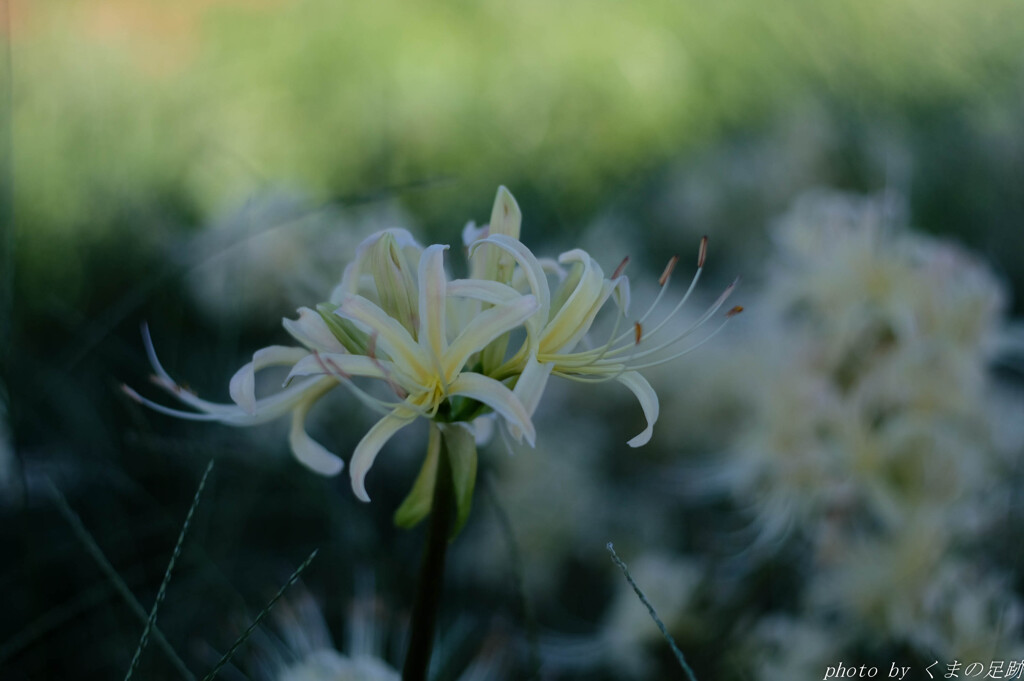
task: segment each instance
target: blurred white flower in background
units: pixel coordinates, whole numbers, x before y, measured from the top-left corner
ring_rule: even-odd
[[[803,197],[775,228],[767,272],[743,328],[688,371],[705,374],[696,383],[738,405],[739,428],[721,440],[730,455],[719,462],[719,478],[741,506],[750,505],[765,538],[798,537],[809,543],[811,566],[799,606],[813,622],[830,621],[867,641],[902,641],[924,654],[948,654],[955,650],[1019,650],[1020,606],[1008,585],[983,561],[969,557],[978,533],[999,524],[1007,495],[999,489],[1009,477],[1008,464],[1023,451],[1019,430],[999,417],[1024,409],[992,408],[1006,396],[996,386],[989,366],[1006,333],[1003,289],[984,264],[954,245],[915,233],[902,226],[902,211],[887,200],[818,193]],[[787,673],[765,673],[759,678],[797,678]]]
[[[293,309],[321,295],[337,282],[338,262],[350,261],[359,243],[373,233],[390,226],[411,224],[411,220],[395,201],[380,201],[358,206],[313,205],[309,199],[282,189],[257,196],[221,213],[200,233],[184,244],[176,245],[174,256],[190,265],[184,280],[199,307],[213,319],[260,322],[287,309]]]
[[[714,618],[716,606],[755,599],[765,613],[722,625],[746,643],[739,664],[750,679],[817,678],[849,652],[903,647],[921,656],[975,655],[980,659],[1018,656],[1022,642],[1020,598],[1004,573],[1014,569],[998,544],[1012,540],[1024,438],[1024,394],[1000,381],[992,366],[1021,345],[1005,318],[1005,289],[986,264],[953,243],[917,233],[906,227],[906,211],[897,200],[817,191],[803,197],[772,227],[763,274],[746,277],[744,321],[702,352],[700,362],[673,365],[650,376],[667,418],[658,445],[700,455],[680,464],[662,464],[660,475],[638,479],[639,489],[620,502],[631,509],[663,494],[723,520],[703,541],[716,537],[721,570],[709,572],[701,592],[722,600],[700,614]],[[647,523],[678,546],[680,529]],[[679,616],[651,599],[666,621]],[[737,518],[719,513],[727,501],[739,512]]]
[[[272,626],[257,631],[252,638],[245,670],[257,681],[398,681],[402,675],[388,660],[394,656],[388,645],[403,639],[403,618],[390,610],[376,593],[372,577],[364,572],[357,580],[356,596],[345,610],[345,639],[342,646],[336,646],[332,638],[321,606],[308,591],[299,588],[276,605],[271,618]],[[502,669],[508,660],[503,645],[497,644],[501,636],[492,632],[490,638],[485,638],[476,654],[463,663],[457,681],[500,681],[508,677]],[[449,655],[465,656],[467,643],[480,633],[480,625],[459,620],[444,633],[448,644],[439,647],[439,662],[446,663]]]
[[[400,673],[382,661],[371,657],[350,658],[333,650],[326,649],[313,652],[302,661],[281,671],[274,681],[399,681]]]
[[[801,201],[775,230],[777,247],[758,306],[761,317],[770,316],[772,352],[761,373],[750,376],[752,419],[733,448],[737,498],[754,500],[764,512],[793,513],[792,519],[763,518],[766,525],[783,527],[792,521],[805,528],[846,518],[896,529],[911,515],[930,505],[952,524],[964,523],[992,478],[998,458],[993,446],[996,428],[986,404],[991,399],[988,366],[1001,331],[1002,289],[984,266],[954,246],[912,233],[891,222],[882,202],[816,194]]]
[[[746,642],[743,663],[747,663],[756,673],[752,676],[762,681],[794,681],[798,679],[821,679],[828,666],[834,666],[841,660],[845,637],[843,631],[826,623],[785,616],[768,616],[759,621]]]

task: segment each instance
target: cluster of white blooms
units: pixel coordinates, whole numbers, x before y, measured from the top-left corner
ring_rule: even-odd
[[[316,205],[299,193],[276,190],[228,209],[212,219],[209,225],[186,242],[173,244],[169,256],[171,260],[189,264],[183,279],[198,307],[214,319],[238,321],[258,321],[285,309],[291,309],[330,288],[336,282],[338,254],[351,254],[361,241],[384,225],[403,224],[408,219],[394,202],[383,202],[341,209],[333,205]]]
[[[757,361],[743,363],[749,420],[730,445],[726,479],[738,501],[753,505],[764,533],[777,538],[795,532],[810,543],[813,564],[801,603],[814,622],[841,622],[845,631],[875,640],[900,640],[924,654],[964,655],[979,650],[1020,650],[1020,607],[1007,583],[967,556],[967,543],[992,520],[1001,496],[997,493],[1011,440],[1001,436],[989,363],[1004,331],[1002,288],[984,265],[952,244],[915,234],[895,224],[882,201],[816,194],[801,201],[774,231],[775,252],[747,331],[758,339]],[[745,352],[734,343],[729,349],[733,355]]]
[[[816,195],[798,204],[776,229],[776,250],[757,308],[770,326],[768,365],[751,383],[752,423],[737,446],[737,494],[744,499],[756,499],[769,525],[829,523],[848,518],[896,529],[924,507],[933,507],[958,523],[963,517],[951,505],[976,502],[972,497],[990,479],[995,461],[990,445],[992,425],[986,410],[987,363],[995,343],[1002,304],[1001,288],[984,267],[956,247],[899,229],[885,219],[884,204]]]
[[[903,647],[922,657],[972,659],[1017,658],[1024,647],[1021,601],[985,541],[998,541],[1013,498],[1014,469],[1024,448],[1020,426],[1024,403],[995,380],[991,364],[1007,346],[1004,289],[985,264],[952,243],[915,233],[903,225],[901,208],[886,200],[816,192],[803,198],[773,228],[764,272],[747,287],[748,316],[726,338],[704,351],[701,360],[652,377],[665,411],[688,415],[666,428],[661,441],[674,445],[699,441],[709,454],[698,462],[678,464],[647,486],[656,491],[675,485],[677,499],[721,502],[723,493],[752,524],[749,543],[736,535],[725,538],[738,552],[718,575],[705,573],[700,592],[747,599],[760,597],[783,610],[720,625],[739,639],[733,650],[743,650],[738,663],[752,679],[818,678],[848,652]],[[800,578],[766,594],[761,578],[774,579],[781,560]],[[716,621],[715,604],[701,601],[682,606],[686,615]],[[678,620],[680,613],[651,598],[664,620]],[[629,619],[609,610],[609,626]],[[674,632],[685,641],[686,629],[677,622]],[[727,517],[732,529],[742,521]]]

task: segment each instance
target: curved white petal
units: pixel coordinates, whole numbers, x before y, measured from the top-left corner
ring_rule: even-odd
[[[387,315],[383,310],[362,296],[347,294],[343,296],[340,307],[336,310],[336,314],[366,327],[370,333],[376,335],[378,343],[394,362],[408,373],[420,379],[433,373],[432,364],[405,328],[396,320]]]
[[[423,253],[420,260],[418,276],[419,300],[419,342],[422,348],[438,359],[442,356],[446,345],[446,313],[447,279],[444,269],[444,251],[448,249],[448,245],[430,245]]]
[[[309,436],[305,430],[305,418],[316,397],[312,396],[299,404],[293,412],[289,438],[289,444],[294,455],[301,463],[315,472],[327,476],[335,476],[345,467],[343,461]]]
[[[613,283],[607,280],[602,280],[599,294],[592,302],[590,308],[575,323],[575,331],[566,338],[561,338],[561,344],[555,352],[564,352],[571,351],[590,330],[594,320],[607,301],[614,289]]]
[[[532,417],[538,406],[551,373],[555,367],[555,363],[540,363],[536,357],[531,355],[528,360],[516,383],[513,393],[522,404],[527,413]],[[509,433],[519,442],[522,437],[522,431],[518,427],[509,425]]]
[[[537,304],[534,296],[526,295],[506,304],[492,307],[480,313],[468,324],[449,346],[442,360],[442,366],[445,378],[452,377],[459,372],[471,355],[485,347],[496,338],[522,324],[537,312]]]
[[[589,328],[589,324],[596,313],[595,304],[610,293],[610,289],[603,286],[604,280],[603,273],[599,266],[586,252],[580,249],[575,249],[562,254],[559,258],[559,263],[576,262],[582,264],[583,270],[572,292],[544,329],[542,340],[544,353],[555,353],[571,349],[570,344],[582,337]]]
[[[493,436],[495,428],[495,414],[489,414],[477,418],[472,421],[470,425],[473,433],[475,443],[479,446],[483,446],[490,442]]]
[[[239,427],[263,423],[279,418],[293,409],[304,399],[317,399],[337,385],[332,376],[322,378],[312,378],[297,384],[268,397],[256,401],[254,409],[251,413],[243,411],[238,407],[231,407],[237,410],[233,413],[225,412],[220,414],[219,420],[225,424]],[[207,407],[211,404],[195,398],[196,402],[203,402]],[[201,409],[204,407],[193,404],[191,405]]]
[[[530,416],[522,404],[509,388],[500,382],[484,375],[471,372],[463,372],[450,385],[450,394],[467,396],[485,404],[491,408],[511,426],[517,427],[525,437],[528,443],[533,447],[535,440],[535,431]]]
[[[476,241],[469,250],[472,252],[481,245],[487,243],[492,244],[508,252],[522,268],[531,291],[538,301],[538,317],[546,320],[551,301],[550,289],[541,263],[528,248],[519,241],[505,235],[498,234]]]
[[[141,331],[143,338],[145,350],[151,366],[159,379],[165,384],[176,385],[176,383],[165,370],[159,360],[154,347],[147,323],[143,322],[141,325]]]
[[[326,352],[345,352],[344,348],[328,327],[318,312],[306,307],[298,308],[299,320],[294,320],[286,318],[282,320],[283,327],[297,340],[310,349]]]
[[[152,378],[154,382],[174,396],[180,401],[203,413],[193,414],[163,406],[142,397],[125,385],[125,391],[138,401],[156,410],[169,415],[196,420],[217,420],[227,425],[238,426],[254,425],[275,419],[291,410],[303,397],[308,391],[329,388],[334,379],[311,379],[274,395],[254,402],[251,410],[246,410],[236,404],[223,404],[206,401],[177,384],[164,369],[158,360],[147,325],[143,323],[142,332],[146,351],[155,374]]]
[[[234,402],[251,414],[255,409],[255,372],[271,366],[281,366],[293,364],[310,355],[308,351],[304,348],[280,346],[270,346],[256,351],[253,356],[253,360],[239,369],[231,379],[229,385],[229,392]]]
[[[289,412],[310,393],[321,395],[337,384],[333,377],[312,378],[292,386],[271,396],[256,401],[251,412],[235,404],[214,403],[200,398],[193,393],[172,382],[168,383],[162,377],[154,376],[154,381],[182,402],[203,413],[191,414],[163,407],[129,392],[137,400],[163,413],[193,420],[215,420],[227,425],[240,427],[255,425],[271,421]]]
[[[352,487],[355,494],[361,501],[369,502],[370,498],[365,490],[365,477],[382,447],[396,432],[410,423],[417,417],[418,413],[405,407],[399,407],[377,422],[366,434],[359,443],[354,451],[350,465],[350,472]]]
[[[391,367],[391,362],[373,359],[365,356],[345,353],[320,353],[308,355],[296,363],[288,375],[286,382],[297,376],[326,375],[336,375],[361,376],[384,379],[388,378],[388,371]]]
[[[653,427],[659,416],[659,401],[657,395],[647,380],[640,373],[633,371],[627,371],[615,378],[632,391],[637,398],[647,421],[647,427],[639,434],[628,441],[628,445],[635,448],[647,444],[653,435]]]
[[[555,363],[540,363],[535,356],[531,356],[528,360],[516,383],[513,392],[531,416],[536,411],[550,375],[555,367]]]
[[[459,279],[448,282],[447,287],[448,295],[452,297],[475,299],[494,305],[509,303],[522,296],[520,292],[508,285],[495,281],[483,279]]]

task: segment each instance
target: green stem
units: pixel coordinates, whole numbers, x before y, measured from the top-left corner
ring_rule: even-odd
[[[425,551],[421,565],[418,585],[413,608],[410,630],[410,642],[402,674],[402,681],[426,681],[435,636],[437,616],[441,598],[445,558],[453,517],[454,493],[446,438],[442,432],[441,443]]]

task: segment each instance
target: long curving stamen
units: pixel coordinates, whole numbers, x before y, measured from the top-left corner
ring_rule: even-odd
[[[643,324],[654,311],[657,307],[665,295],[668,289],[667,285],[670,280],[673,271],[680,257],[675,254],[669,261],[658,281],[659,285],[659,291],[654,300],[638,321]],[[615,343],[621,342],[628,337],[628,332],[614,340]]]
[[[668,316],[653,330],[649,333],[648,337],[655,335],[669,319],[677,313],[686,303],[698,283],[706,260],[708,237],[703,235],[700,242],[697,267],[695,274],[688,288],[683,297]],[[658,305],[666,293],[673,272],[679,260],[679,255],[674,255],[669,261],[658,281],[660,289],[654,301],[638,322],[643,324]],[[629,334],[623,334],[616,342],[623,342]]]
[[[700,279],[703,269],[703,258],[700,258],[700,265],[697,269],[691,281],[689,286],[683,296],[669,314],[648,334],[648,338],[655,336],[668,322],[672,318],[681,310],[689,299],[696,287]],[[705,240],[702,240],[702,254],[706,249]],[[662,291],[666,290],[667,286],[662,287]],[[645,320],[642,318],[641,323]]]
[[[724,321],[713,331],[698,342],[672,355],[648,362],[630,366],[630,370],[638,370],[660,365],[678,358],[691,352],[699,348],[708,342],[724,329],[727,324],[742,310],[741,306],[737,312],[735,307],[727,313]]]
[[[702,315],[683,331],[672,338],[655,347],[646,349],[635,355],[635,358],[647,357],[665,349],[688,337],[699,328],[720,309],[739,283],[739,277],[729,285],[718,298]],[[617,356],[631,347],[625,346],[612,351],[608,355]],[[647,336],[647,340],[654,335],[654,330]],[[663,321],[655,331],[663,325]]]
[[[612,280],[617,279],[622,273],[630,260],[630,258],[627,254],[614,271],[610,278]]]

